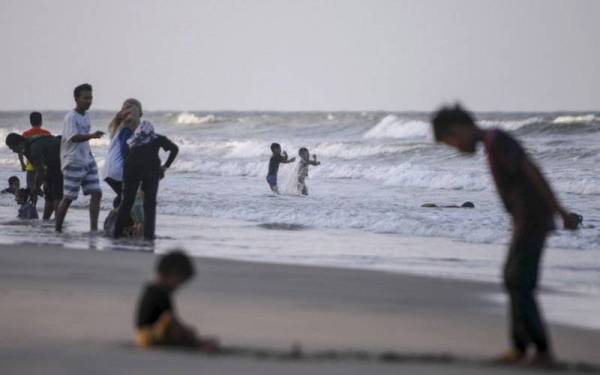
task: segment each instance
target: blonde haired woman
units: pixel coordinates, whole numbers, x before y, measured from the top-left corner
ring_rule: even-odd
[[[108,127],[109,135],[111,140],[109,146],[106,158],[104,170],[104,180],[112,189],[115,192],[116,196],[113,202],[114,209],[119,206],[122,199],[123,183],[123,168],[125,160],[129,152],[127,141],[133,134],[139,124],[142,113],[142,106],[139,100],[132,98],[124,100],[121,110],[115,116]]]

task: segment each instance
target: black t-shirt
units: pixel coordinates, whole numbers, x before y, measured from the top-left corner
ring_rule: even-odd
[[[157,138],[146,144],[130,147],[129,151],[124,164],[124,173],[127,174],[128,172],[140,171],[152,173],[160,173],[161,161],[159,155],[160,148],[168,152],[178,150],[178,147],[166,137],[161,135],[157,135]],[[173,160],[169,158],[165,164],[169,167]]]
[[[282,155],[280,154],[274,154],[270,159],[269,166],[268,175],[272,176],[276,176],[277,175],[280,164],[284,159]]]
[[[24,154],[33,165],[41,164],[50,170],[60,170],[61,165],[60,158],[61,136],[44,136],[27,139]]]
[[[173,307],[171,299],[171,290],[165,287],[154,284],[147,284],[143,290],[139,298],[135,324],[137,328],[154,325],[163,313],[168,311],[172,311]]]
[[[499,194],[507,210],[513,217],[515,224],[523,229],[542,231],[554,230],[553,211],[547,199],[538,191],[528,175],[524,171],[524,163],[527,159],[526,152],[518,142],[508,134],[500,130],[495,129],[488,131],[485,135],[484,141],[492,174]]]

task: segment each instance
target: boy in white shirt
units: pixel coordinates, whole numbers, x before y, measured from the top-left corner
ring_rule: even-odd
[[[81,84],[74,89],[74,97],[77,107],[65,116],[61,145],[61,162],[64,178],[64,193],[56,213],[56,231],[61,233],[64,219],[72,201],[77,199],[80,187],[82,188],[84,195],[91,195],[90,204],[90,223],[91,231],[96,231],[98,227],[98,219],[102,194],[99,182],[97,166],[90,147],[89,140],[102,137],[105,133],[98,131],[90,134],[91,124],[87,111],[92,103],[92,86],[88,84]]]

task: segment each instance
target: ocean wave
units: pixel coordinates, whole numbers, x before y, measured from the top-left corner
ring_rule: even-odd
[[[175,121],[176,124],[185,125],[197,125],[211,123],[215,122],[218,119],[213,114],[209,114],[205,116],[198,116],[192,113],[188,112],[183,112],[178,114]]]
[[[487,128],[495,127],[510,131],[514,131],[530,125],[542,123],[544,119],[541,117],[536,116],[523,119],[507,120],[500,120],[502,119],[494,120],[482,120],[478,122],[482,127]]]
[[[556,117],[551,123],[558,124],[572,124],[591,123],[595,121],[600,121],[600,119],[593,114],[589,114],[585,115],[565,115]]]
[[[430,124],[423,121],[408,119],[401,119],[395,115],[387,115],[382,119],[372,128],[365,133],[362,137],[367,139],[390,138],[404,139],[407,138],[431,138]]]

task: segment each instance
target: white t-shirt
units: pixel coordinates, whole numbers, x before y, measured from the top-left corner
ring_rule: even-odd
[[[127,147],[125,143],[131,136],[133,132],[128,128],[123,127],[116,132],[111,140],[105,161],[104,174],[104,178],[110,178],[117,181],[123,181],[123,168],[125,157],[123,148]]]
[[[87,112],[83,115],[73,110],[65,115],[61,143],[61,161],[63,170],[68,165],[88,165],[94,161],[89,141],[81,142],[76,142],[70,141],[72,137],[79,134],[89,134],[91,129],[91,122]]]

